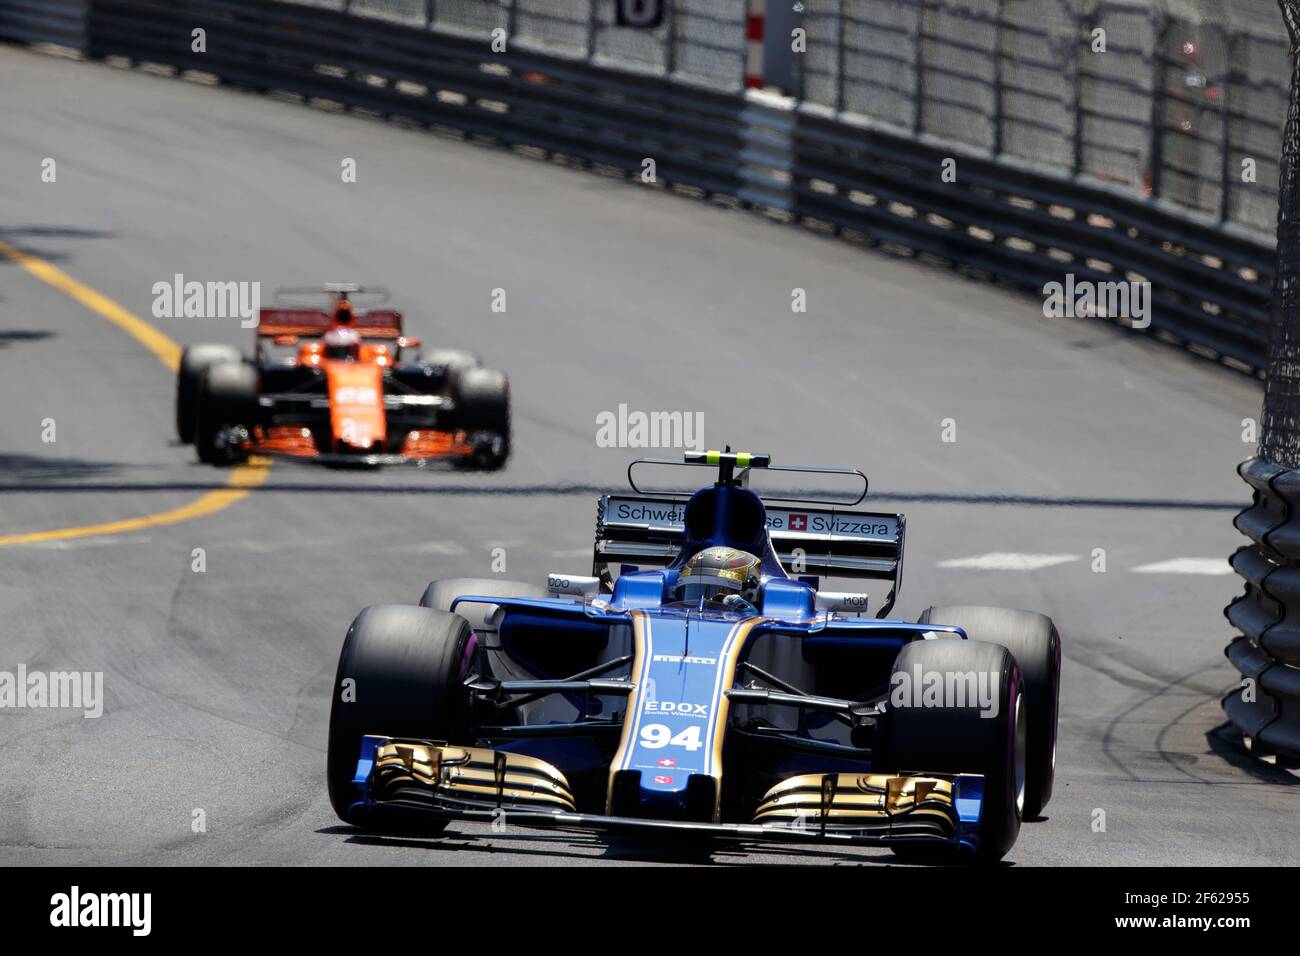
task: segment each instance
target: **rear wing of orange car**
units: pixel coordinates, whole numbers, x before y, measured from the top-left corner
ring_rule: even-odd
[[[270,307],[260,309],[257,334],[262,337],[289,335],[311,338],[323,336],[334,324],[330,313],[318,309]],[[349,327],[365,338],[397,339],[402,337],[402,316],[399,311],[390,309],[374,309],[355,313]]]

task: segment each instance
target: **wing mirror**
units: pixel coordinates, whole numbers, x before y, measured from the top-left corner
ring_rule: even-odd
[[[863,614],[867,613],[869,596],[866,592],[848,592],[818,591],[815,597],[815,606],[817,610]]]
[[[597,597],[600,593],[600,580],[596,577],[580,576],[552,573],[548,573],[547,580],[547,589],[549,593],[558,595],[563,594],[573,595],[587,599]]]

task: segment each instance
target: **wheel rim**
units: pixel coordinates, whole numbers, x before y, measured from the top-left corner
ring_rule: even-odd
[[[1017,811],[1018,817],[1023,815],[1026,787],[1026,770],[1027,724],[1023,707],[1023,694],[1018,694],[1016,699],[1014,721],[1014,776]]]

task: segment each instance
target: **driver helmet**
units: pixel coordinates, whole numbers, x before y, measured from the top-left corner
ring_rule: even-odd
[[[716,546],[703,549],[691,557],[682,568],[677,578],[676,593],[677,600],[692,603],[702,601],[723,601],[730,596],[737,595],[752,604],[757,600],[760,578],[760,561],[751,553],[729,547]]]
[[[354,330],[347,328],[334,328],[325,334],[322,341],[324,358],[340,360],[359,359],[361,346],[361,337]]]

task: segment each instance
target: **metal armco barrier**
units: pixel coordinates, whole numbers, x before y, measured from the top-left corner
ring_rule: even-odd
[[[734,195],[741,189],[741,97],[681,84],[660,77],[612,72],[568,59],[531,52],[493,53],[488,35],[479,39],[427,31],[325,9],[256,0],[91,0],[86,53],[93,57],[119,56],[213,74],[230,83],[324,99],[493,139],[507,145],[536,147],[639,174],[647,157],[655,160],[657,176],[669,182]],[[191,31],[205,29],[206,53],[191,52]]]
[[[7,0],[0,3],[0,38],[27,43],[51,43],[83,50],[86,44],[86,23],[90,0]]]
[[[820,219],[880,241],[918,251],[1038,290],[1072,272],[1077,281],[1111,282],[1140,279],[1151,282],[1151,329],[1257,369],[1262,363],[1268,335],[1269,292],[1273,277],[1273,251],[1266,243],[1175,212],[1162,205],[1024,164],[1016,165],[962,152],[953,145],[914,140],[870,125],[857,126],[801,108],[795,133],[794,208],[801,218]],[[939,174],[946,159],[955,161],[956,182],[944,182]]]
[[[64,42],[97,57],[116,56],[215,75],[227,83],[300,94],[596,163],[639,176],[652,158],[658,180],[785,211],[795,219],[866,237],[888,248],[901,248],[1041,292],[1047,282],[1146,280],[1152,284],[1151,330],[1255,371],[1263,366],[1274,263],[1269,240],[1102,183],[862,123],[818,106],[757,93],[703,87],[677,79],[617,69],[605,60],[554,55],[512,44],[504,54],[491,51],[489,34],[470,36],[317,6],[260,0],[0,0],[0,39]],[[942,182],[941,163],[955,158],[957,183]],[[204,29],[206,52],[192,52],[192,30]]]
[[[1300,501],[1300,473],[1257,458],[1241,464],[1239,473],[1254,490],[1254,504],[1238,515],[1234,525],[1254,543],[1240,548],[1231,559],[1232,566],[1246,582],[1245,593],[1225,609],[1225,616],[1244,636],[1234,639],[1225,654],[1243,676],[1243,686],[1227,694],[1222,702],[1229,719],[1254,742],[1255,750],[1300,759]]]

